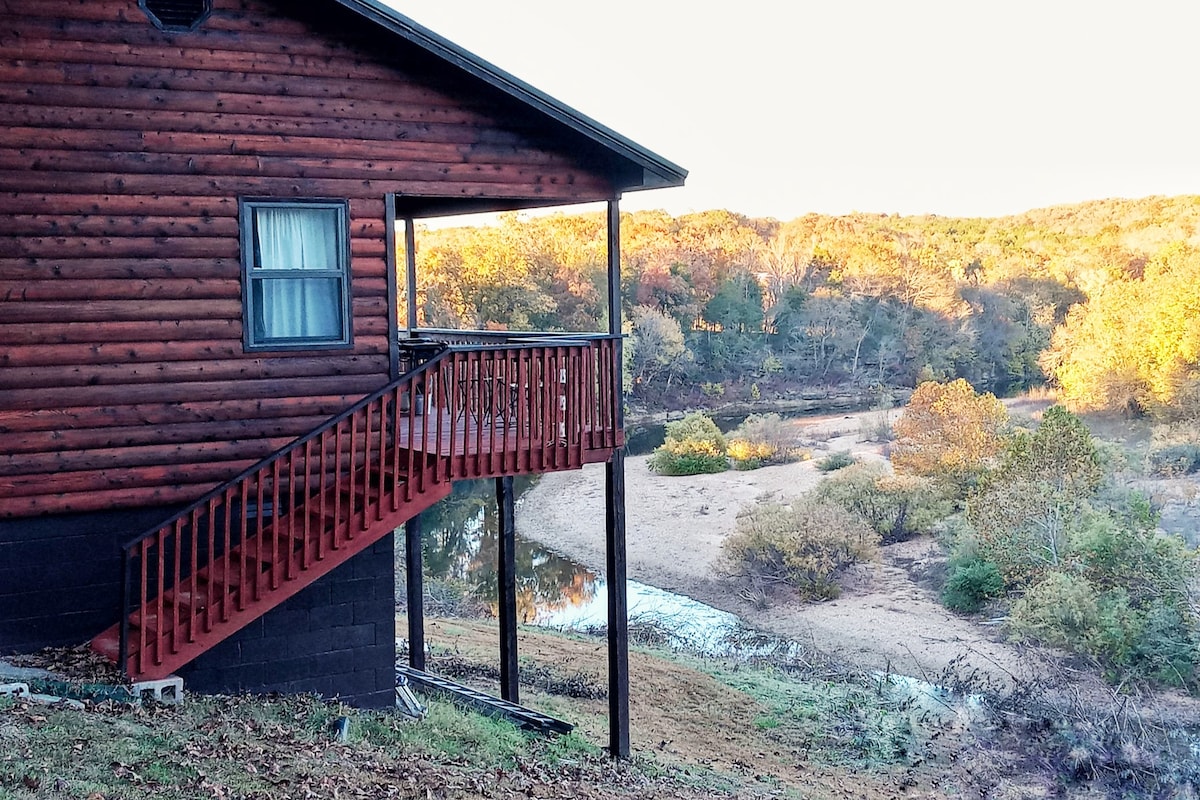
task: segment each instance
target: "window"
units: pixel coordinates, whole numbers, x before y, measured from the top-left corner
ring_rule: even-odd
[[[243,284],[245,347],[255,350],[341,346],[350,344],[348,220],[347,203],[340,201],[295,201],[243,200],[240,206],[244,279]]]
[[[157,27],[167,31],[192,31],[212,13],[211,0],[139,0],[139,5]]]

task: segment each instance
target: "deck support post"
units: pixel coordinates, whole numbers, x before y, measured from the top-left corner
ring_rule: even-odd
[[[606,465],[606,573],[608,608],[609,724],[609,748],[611,757],[625,759],[630,755],[628,633],[628,609],[626,575],[626,540],[624,452],[617,449]],[[620,219],[619,200],[608,201],[607,218],[608,280],[609,286],[608,332],[616,337],[622,334],[620,247]],[[619,432],[623,427],[622,343],[618,337],[613,343],[614,360],[615,426]]]
[[[399,325],[398,316],[398,297],[399,293],[396,245],[396,206],[394,193],[387,193],[385,200],[385,211],[386,223],[385,230],[388,302],[388,342],[389,366],[391,381],[400,377]]]
[[[414,337],[418,322],[417,317],[417,282],[415,236],[414,220],[407,216],[404,220],[405,226],[405,233],[404,237],[405,247],[406,282],[406,325],[409,337]]]
[[[513,476],[506,476],[495,479],[498,509],[498,602],[500,637],[500,650],[501,698],[513,703],[519,703],[519,677],[517,627],[515,547],[515,510]]]
[[[425,671],[424,615],[423,596],[422,536],[421,514],[416,514],[405,523],[405,552],[409,662],[410,668]]]

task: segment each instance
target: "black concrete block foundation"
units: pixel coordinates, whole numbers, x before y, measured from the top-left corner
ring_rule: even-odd
[[[394,703],[395,630],[393,536],[388,536],[223,642],[180,671],[188,691],[219,693],[316,693],[328,698],[338,697],[358,707],[391,707]],[[118,620],[121,590],[121,545],[173,514],[171,507],[133,511],[7,520],[0,520],[0,655],[31,652],[47,646],[71,646],[83,643]]]

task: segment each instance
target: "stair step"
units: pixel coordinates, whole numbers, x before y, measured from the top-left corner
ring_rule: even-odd
[[[392,489],[405,481],[393,481],[391,468],[372,472],[368,480],[360,470],[351,493],[349,481],[343,479],[337,496],[329,485],[323,512],[318,498],[290,497],[280,505],[280,515],[251,525],[246,538],[173,588],[133,610],[127,623],[128,673],[132,679],[160,678],[176,670],[312,582],[390,532],[405,519],[447,495],[451,485],[424,474],[420,491],[396,496]],[[119,661],[120,622],[93,639],[91,649],[114,662]]]

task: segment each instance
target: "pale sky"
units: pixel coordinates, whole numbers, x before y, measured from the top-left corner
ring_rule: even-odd
[[[1087,199],[1200,193],[1200,3],[1186,0],[742,0],[733,3],[662,0],[385,0],[409,17],[690,171],[685,188],[626,194],[622,209],[663,208],[673,214],[717,208],[786,220],[810,212],[842,214],[852,211],[957,216],[992,216]]]

